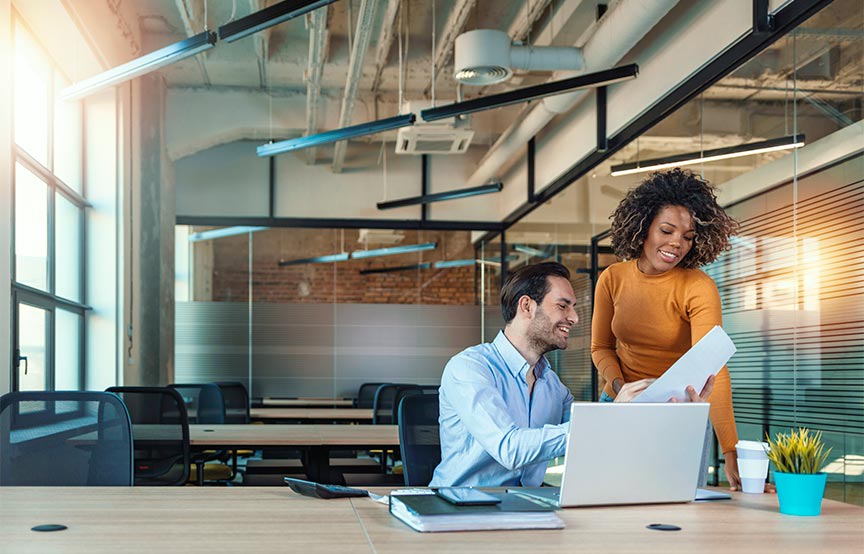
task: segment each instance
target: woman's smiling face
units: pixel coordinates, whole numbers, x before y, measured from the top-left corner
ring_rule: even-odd
[[[678,265],[691,249],[696,235],[693,217],[685,207],[676,205],[663,207],[657,214],[649,226],[647,236],[643,244],[642,253],[637,262],[637,266],[644,274],[655,275],[662,274]]]

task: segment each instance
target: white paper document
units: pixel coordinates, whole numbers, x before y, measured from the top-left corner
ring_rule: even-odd
[[[716,375],[728,361],[736,351],[736,347],[721,326],[716,326],[694,345],[660,377],[633,400],[633,402],[666,402],[673,398],[682,401],[686,400],[686,386],[692,385],[698,394],[711,374]]]

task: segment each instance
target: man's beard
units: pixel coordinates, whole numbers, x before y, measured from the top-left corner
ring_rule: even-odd
[[[556,343],[552,337],[557,329],[557,325],[552,325],[551,319],[538,307],[537,314],[528,329],[527,337],[529,346],[533,351],[538,352],[542,355],[555,350],[562,349],[566,349],[566,341],[562,347]]]

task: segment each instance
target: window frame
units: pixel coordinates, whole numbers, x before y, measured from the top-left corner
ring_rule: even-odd
[[[80,316],[78,370],[77,377],[82,389],[86,387],[85,375],[87,314],[93,309],[86,303],[86,253],[87,237],[86,232],[87,208],[93,207],[86,199],[86,173],[84,105],[80,103],[81,123],[78,131],[81,147],[80,179],[82,194],[76,191],[54,174],[56,113],[54,109],[57,91],[55,85],[57,75],[68,78],[60,65],[51,57],[23,18],[13,9],[13,33],[21,31],[28,33],[29,37],[40,49],[51,70],[48,84],[47,167],[37,160],[13,140],[12,207],[11,229],[12,311],[12,342],[13,358],[11,366],[11,390],[19,391],[19,309],[22,304],[44,310],[48,313],[45,360],[46,390],[54,390],[56,380],[56,312],[59,308]],[[18,215],[14,209],[18,184],[16,167],[18,163],[44,182],[47,188],[47,268],[46,291],[17,281],[16,222]],[[56,295],[56,214],[57,194],[79,210],[78,277],[78,301]]]

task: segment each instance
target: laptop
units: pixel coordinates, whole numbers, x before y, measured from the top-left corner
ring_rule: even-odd
[[[710,404],[706,403],[573,403],[561,488],[548,487],[512,490],[564,507],[629,504],[693,502],[697,489]]]

